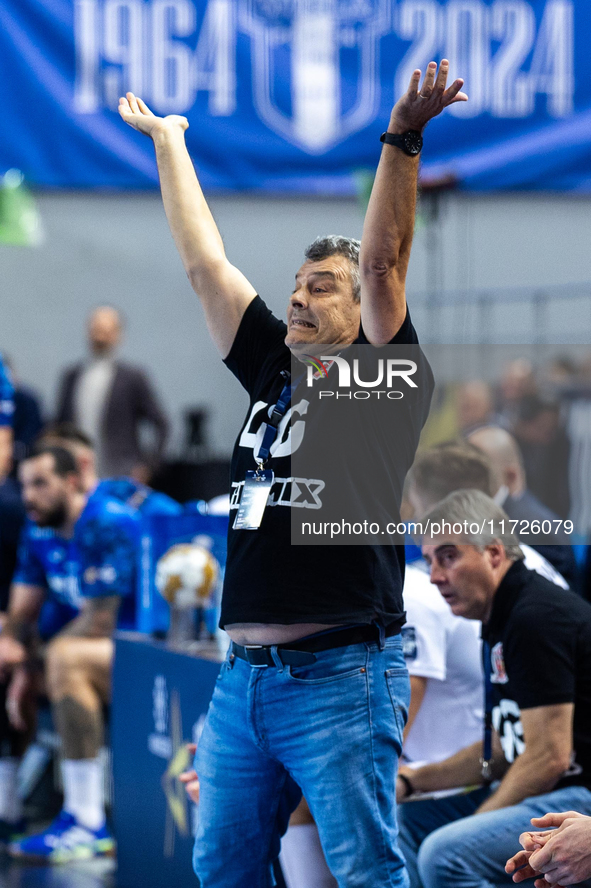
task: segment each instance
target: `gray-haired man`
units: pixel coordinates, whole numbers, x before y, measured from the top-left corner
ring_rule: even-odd
[[[317,823],[329,865],[341,888],[406,885],[403,861],[397,849],[393,790],[408,690],[401,645],[403,556],[394,546],[290,547],[290,508],[304,506],[311,493],[291,473],[292,440],[298,435],[324,446],[302,395],[293,404],[286,380],[293,356],[305,356],[324,343],[337,350],[357,342],[379,345],[418,342],[406,309],[405,282],[413,233],[420,134],[427,122],[452,102],[465,100],[459,79],[446,89],[448,62],[430,63],[422,87],[420,70],[413,73],[409,89],[394,107],[368,208],[361,245],[347,238],[328,238],[313,245],[298,273],[287,310],[287,326],[272,315],[252,286],[226,258],[223,243],[200,188],[184,142],[185,118],[157,118],[131,92],[119,103],[122,119],[154,140],[166,215],[189,278],[202,303],[211,335],[226,363],[250,394],[251,405],[232,458],[233,513],[258,530],[230,528],[221,621],[233,642],[220,676],[197,752],[196,767],[200,782],[200,824],[193,863],[203,888],[265,888],[273,884],[270,866],[279,851],[279,839],[303,789]],[[263,476],[253,470],[266,457],[264,481],[270,485],[269,506],[255,520],[245,501]],[[417,428],[400,429],[398,485],[411,462],[418,442]],[[272,415],[277,418],[277,435],[261,455]]]
[[[409,816],[404,818],[405,855],[413,844],[418,850],[413,888],[483,888],[512,882],[504,864],[514,849],[515,835],[528,829],[531,817],[541,816],[549,810],[572,809],[591,814],[591,607],[572,592],[560,588],[524,566],[523,555],[504,512],[489,497],[478,491],[468,490],[451,494],[423,517],[423,554],[430,567],[430,577],[455,614],[483,622],[484,664],[490,722],[485,719],[484,742],[474,744],[445,761],[404,773],[398,781],[399,796],[441,790],[463,785],[482,784],[482,794],[408,803]],[[501,781],[491,787],[490,780]]]

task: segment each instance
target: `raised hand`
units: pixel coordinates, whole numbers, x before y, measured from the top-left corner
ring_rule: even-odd
[[[156,134],[164,129],[180,127],[182,131],[186,130],[189,124],[186,118],[178,115],[168,115],[164,117],[155,116],[142,99],[129,92],[125,96],[120,98],[118,110],[121,117],[127,124],[140,132],[153,138]]]
[[[421,72],[418,68],[412,74],[408,90],[398,101],[393,108],[389,130],[393,125],[403,131],[411,129],[421,131],[431,119],[440,114],[443,109],[456,102],[464,102],[468,100],[468,96],[460,91],[464,83],[463,79],[457,79],[446,89],[449,66],[449,62],[443,58],[438,71],[436,62],[430,62],[420,89]]]

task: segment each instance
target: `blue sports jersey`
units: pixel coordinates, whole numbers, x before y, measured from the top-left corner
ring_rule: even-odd
[[[14,410],[14,388],[8,371],[0,356],[0,427],[8,426],[12,426]]]
[[[73,537],[67,540],[51,528],[42,528],[29,521],[22,532],[14,582],[43,587],[49,591],[48,602],[40,622],[41,635],[46,638],[53,634],[78,613],[84,598],[117,595],[123,599],[119,622],[124,628],[133,625],[132,614],[134,610],[137,567],[140,533],[140,521],[136,512],[120,502],[95,491],[89,498],[83,511],[75,526]]]
[[[153,490],[149,487],[128,477],[115,477],[100,482],[95,492],[115,499],[138,511],[142,517],[149,517],[155,515],[178,515],[183,513],[183,506],[167,495]]]

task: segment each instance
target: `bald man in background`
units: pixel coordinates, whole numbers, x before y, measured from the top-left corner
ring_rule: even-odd
[[[533,522],[559,522],[559,517],[528,490],[525,470],[519,445],[513,436],[498,426],[489,425],[478,429],[467,436],[468,442],[476,447],[488,457],[492,468],[495,493],[494,499],[512,520],[521,522],[515,531],[523,541],[535,549],[553,565],[576,592],[578,584],[577,568],[571,540],[558,523],[551,523],[552,534],[536,534],[523,532]]]
[[[122,338],[123,326],[120,313],[111,306],[101,306],[94,310],[88,321],[88,339],[89,355],[86,360],[67,369],[62,377],[59,391],[56,422],[72,422],[96,443],[98,473],[102,477],[128,475],[143,483],[147,483],[163,452],[168,432],[168,422],[144,370],[118,360],[117,350]],[[153,434],[154,446],[149,455],[141,448],[140,429],[144,424],[149,426]]]

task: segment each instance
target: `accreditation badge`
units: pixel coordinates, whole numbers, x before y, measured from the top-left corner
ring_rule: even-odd
[[[241,498],[236,517],[233,524],[233,529],[255,530],[260,527],[265,509],[267,505],[269,494],[274,481],[274,471],[260,469],[256,471],[247,471]]]

